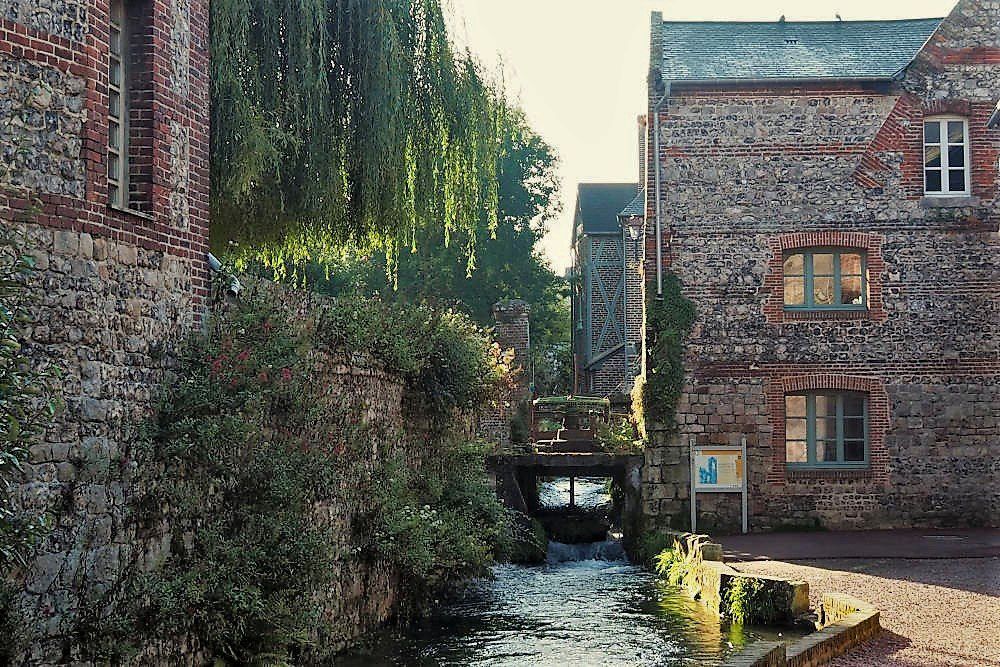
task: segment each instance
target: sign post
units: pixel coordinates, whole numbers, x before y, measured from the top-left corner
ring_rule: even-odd
[[[739,446],[712,445],[697,445],[692,437],[690,448],[691,486],[691,531],[697,532],[697,493],[741,493],[741,502],[742,533],[748,533],[748,486],[746,470],[746,438],[743,437]]]

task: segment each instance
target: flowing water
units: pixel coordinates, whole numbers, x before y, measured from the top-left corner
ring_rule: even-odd
[[[368,647],[342,657],[335,664],[350,667],[465,665],[508,667],[627,666],[719,665],[723,658],[761,636],[736,626],[724,625],[701,604],[625,560],[620,545],[613,541],[584,545],[565,545],[550,543],[548,563],[542,566],[496,566],[493,579],[477,583],[461,600],[445,605],[437,614],[416,628],[379,635]]]

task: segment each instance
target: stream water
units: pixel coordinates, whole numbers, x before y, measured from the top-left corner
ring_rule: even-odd
[[[467,665],[519,667],[715,665],[761,635],[737,626],[722,625],[715,615],[674,587],[668,586],[640,568],[625,561],[618,543],[599,543],[595,545],[550,545],[548,564],[534,567],[507,565],[494,567],[494,578],[477,583],[461,600],[449,604],[421,625],[402,631],[383,633],[367,646],[339,659],[336,664],[347,667]]]
[[[530,667],[658,667],[682,665],[712,667],[754,640],[775,636],[719,622],[718,617],[692,598],[628,561],[619,542],[607,541],[587,544],[549,543],[547,563],[539,566],[500,565],[493,569],[493,577],[475,583],[459,600],[446,604],[422,624],[404,630],[382,632],[361,648],[339,658],[335,664],[342,667],[435,666]],[[603,478],[578,478],[574,486],[577,506],[596,507],[610,501]],[[566,504],[570,495],[567,479],[550,479],[539,485],[541,505],[551,507]]]

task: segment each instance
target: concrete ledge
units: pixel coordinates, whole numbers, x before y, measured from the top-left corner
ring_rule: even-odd
[[[961,195],[957,196],[924,196],[920,201],[921,208],[954,208],[975,207],[980,205],[980,198],[974,196]]]
[[[764,642],[753,645],[726,661],[726,667],[817,667],[880,634],[879,612],[866,603],[846,595],[828,594],[823,597],[822,610],[825,617],[824,626],[816,632],[800,639],[789,645]]]

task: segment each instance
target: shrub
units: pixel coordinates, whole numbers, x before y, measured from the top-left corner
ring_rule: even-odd
[[[635,556],[639,563],[648,569],[655,571],[655,558],[662,552],[666,550],[671,549],[674,543],[674,538],[667,534],[656,530],[647,530],[642,532],[636,544],[635,551]]]
[[[348,507],[373,505],[353,540],[356,551],[397,568],[408,583],[404,595],[419,601],[455,582],[486,572],[497,543],[510,533],[506,513],[486,481],[484,449],[456,436],[456,411],[485,397],[502,370],[487,339],[461,317],[424,308],[391,310],[379,303],[355,303],[350,314],[329,306],[318,316],[293,317],[272,295],[257,294],[210,319],[207,330],[191,339],[165,392],[155,419],[146,427],[138,463],[146,490],[134,511],[141,527],[171,531],[171,551],[156,572],[132,574],[101,608],[127,607],[129,614],[92,614],[76,633],[92,659],[119,661],[133,639],[193,634],[214,656],[239,664],[286,664],[322,649],[313,645],[337,619],[323,618],[321,594],[330,588],[341,539],[316,513],[327,500]],[[401,375],[431,417],[424,448],[409,457],[422,462],[416,471],[400,457],[399,436],[356,421],[345,405],[332,404],[314,374],[317,351],[331,346],[370,354]],[[379,447],[379,458],[371,458],[373,442],[388,443]]]
[[[725,594],[725,614],[736,624],[766,624],[775,622],[778,612],[778,606],[771,593],[760,579],[752,577],[734,577],[730,582]]]
[[[457,582],[486,574],[496,551],[508,549],[512,528],[511,518],[486,481],[485,460],[486,448],[478,443],[467,443],[451,434],[441,442],[437,459],[415,471],[398,458],[389,462],[373,489],[373,509],[365,523],[370,535],[370,555],[395,565],[407,582],[414,601],[428,600]]]
[[[597,439],[605,450],[614,453],[639,453],[643,450],[642,443],[636,436],[636,428],[629,417],[613,416],[608,423],[601,422],[597,423]]]

